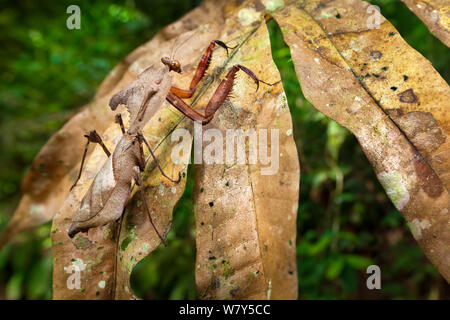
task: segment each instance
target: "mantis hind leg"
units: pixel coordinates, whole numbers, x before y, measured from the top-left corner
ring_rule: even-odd
[[[108,158],[111,154],[110,152],[107,148],[103,142],[99,134],[94,130],[93,130],[89,132],[89,134],[84,135],[87,139],[87,143],[86,143],[82,158],[81,164],[78,175],[74,183],[71,187],[70,190],[72,190],[80,179],[84,164],[87,153],[88,147],[91,142],[101,144],[102,148],[107,156]]]
[[[150,222],[157,235],[161,241],[164,245],[164,246],[168,246],[167,245],[164,239],[159,232],[156,227],[151,216],[146,197],[145,192],[140,174],[138,167],[135,167],[135,178],[136,183],[139,187],[141,195],[142,201],[144,204],[145,209]]]
[[[138,137],[140,144],[140,153],[139,166],[142,172],[144,170],[145,164],[145,160],[142,147],[142,142],[144,142],[148,149],[156,165],[163,176],[172,182],[177,183],[181,182],[181,174],[179,173],[177,181],[171,178],[167,175],[165,173],[161,167],[158,160],[155,155],[146,139],[145,138],[142,133],[138,133]]]
[[[115,119],[115,123],[118,123],[121,129],[123,135],[125,133],[125,129],[121,114],[119,112],[117,115],[116,113]]]

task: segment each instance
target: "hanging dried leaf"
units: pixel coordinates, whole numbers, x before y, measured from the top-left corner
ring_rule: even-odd
[[[201,299],[296,299],[298,291],[295,242],[296,238],[296,220],[299,186],[299,166],[297,153],[292,134],[292,123],[286,98],[281,82],[271,87],[262,84],[257,93],[255,85],[244,73],[238,74],[229,104],[223,106],[209,125],[203,130],[214,130],[207,133],[209,137],[214,136],[214,141],[202,143],[205,156],[211,161],[217,157],[218,164],[206,163],[195,167],[195,207],[197,248],[196,269],[196,282]],[[269,82],[277,82],[280,76],[272,59],[268,32],[263,19],[263,7],[252,2],[247,2],[236,8],[228,7],[226,13],[226,23],[220,38],[231,45],[241,45],[227,63],[227,68],[239,63],[252,70],[259,78]],[[228,139],[233,130],[241,130],[250,134],[252,129],[255,137],[244,144],[249,153],[256,148],[256,140],[260,142],[258,161],[249,165],[251,154],[245,155],[245,164],[234,159],[223,165],[230,143]],[[261,154],[267,138],[269,163],[261,164]],[[200,104],[205,105],[210,92]],[[214,156],[208,157],[214,148]],[[222,60],[217,58],[216,63]]]
[[[54,261],[54,271],[53,286],[55,299],[125,299],[134,298],[129,282],[129,276],[134,266],[148,254],[159,246],[160,242],[150,223],[139,195],[134,195],[120,223],[111,223],[105,226],[90,229],[86,234],[80,233],[71,241],[67,234],[72,218],[79,207],[80,202],[106,158],[101,147],[97,146],[86,162],[82,177],[54,218],[52,230]],[[192,122],[183,118],[180,113],[166,102],[161,109],[144,128],[143,133],[150,145],[155,146],[155,154],[166,174],[176,178],[179,172],[186,172],[186,160],[177,165],[171,161],[171,150],[174,145],[169,136],[174,128],[184,128],[189,130]],[[149,162],[143,179],[149,207],[158,230],[166,236],[171,224],[173,207],[181,196],[185,186],[185,180],[177,184],[163,178],[153,162]],[[186,87],[195,72],[195,65],[199,60],[204,49],[218,34],[218,25],[203,25],[191,33],[196,35],[196,41],[181,47],[177,56],[184,67],[182,73],[174,75],[174,86]],[[169,54],[176,41],[168,41],[159,45],[158,49],[141,56],[129,67],[138,74],[150,65],[160,64],[160,58]],[[117,125],[113,125],[104,134],[104,142],[110,150],[114,150],[114,145],[121,133]],[[74,270],[81,267],[79,289],[73,289]],[[122,116],[128,123],[128,112],[122,109]],[[186,141],[187,149],[190,149],[190,141]],[[184,156],[189,157],[191,152],[186,152]]]
[[[286,41],[290,48],[296,71],[301,82],[304,95],[317,109],[353,132],[359,141],[389,197],[406,218],[413,234],[427,256],[446,279],[450,280],[450,251],[448,246],[450,242],[449,217],[450,201],[448,191],[450,165],[449,161],[448,116],[447,107],[450,96],[449,87],[427,60],[407,45],[390,23],[380,16],[378,25],[373,26],[373,16],[367,3],[355,0],[313,1],[302,1],[302,7],[292,4],[278,9],[273,15],[280,26]]]
[[[413,13],[417,15],[422,22],[426,25],[431,32],[447,46],[450,47],[450,2],[447,0],[401,0]]]
[[[100,86],[95,97],[89,104],[78,111],[43,147],[33,161],[30,168],[22,183],[22,198],[7,227],[2,233],[0,239],[0,250],[16,234],[24,230],[38,226],[51,220],[53,216],[68,196],[70,187],[76,177],[85,143],[83,135],[94,129],[100,134],[114,122],[114,114],[110,109],[108,105],[111,96],[137,76],[136,70],[130,68],[134,62],[144,55],[154,56],[163,42],[174,38],[184,32],[195,29],[202,24],[219,21],[215,7],[221,3],[207,0],[177,21],[164,28],[151,40],[136,49],[112,70]]]

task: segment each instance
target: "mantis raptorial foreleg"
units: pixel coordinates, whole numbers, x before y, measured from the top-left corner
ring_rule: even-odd
[[[199,63],[194,76],[192,79],[188,90],[179,89],[173,86],[170,88],[170,92],[183,99],[192,97],[197,87],[197,85],[203,77],[209,66],[212,57],[212,53],[214,48],[216,44],[222,47],[227,50],[228,55],[228,49],[233,49],[233,47],[228,47],[226,44],[219,40],[212,41],[203,54],[201,59]]]
[[[204,125],[210,122],[213,118],[215,113],[224,102],[231,92],[233,86],[236,73],[240,70],[244,71],[247,74],[254,80],[257,85],[257,90],[259,87],[259,83],[261,82],[271,86],[277,83],[268,83],[258,79],[254,73],[247,68],[240,65],[235,65],[230,70],[226,76],[221,82],[217,88],[214,94],[211,98],[205,109],[205,115],[200,114],[185,102],[176,94],[171,90],[167,96],[166,100],[170,103],[187,117],[194,121],[200,122]]]

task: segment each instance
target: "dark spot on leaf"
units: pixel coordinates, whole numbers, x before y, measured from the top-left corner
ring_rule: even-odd
[[[390,36],[394,36],[395,34],[395,32],[389,32],[388,36],[389,35]]]
[[[408,103],[412,103],[417,102],[417,97],[414,92],[413,89],[408,89],[399,94],[399,99],[401,102]]]
[[[389,67],[385,66],[381,68],[383,71],[387,71],[389,69],[387,68]]]
[[[133,233],[131,237],[131,235],[127,237],[122,241],[121,246],[120,246],[122,251],[126,250],[126,249],[131,242],[134,238],[134,234]]]
[[[229,187],[230,184],[228,180],[225,185],[225,186]]]
[[[423,190],[429,197],[434,198],[438,198],[444,190],[442,183],[437,175],[430,167],[426,162],[421,154],[415,151],[414,160],[414,167],[417,175],[419,179],[419,182]]]
[[[204,187],[200,188],[200,193],[203,193],[204,192],[204,188],[202,188]]]
[[[217,258],[215,256],[211,256],[207,259],[211,260],[215,260]]]
[[[372,73],[373,76],[377,78],[379,78],[379,75],[374,73]]]
[[[212,207],[214,206],[214,202],[212,200],[210,203],[209,201],[209,206]]]
[[[265,10],[265,6],[261,3],[259,2],[261,1],[256,1],[255,4],[255,10],[258,12],[264,11]]]
[[[230,294],[233,298],[237,296],[240,290],[239,288],[235,288],[229,291]]]
[[[373,59],[378,61],[379,60],[380,60],[383,55],[380,51],[371,51],[370,54]]]
[[[339,12],[337,15],[336,13],[336,18],[339,19],[341,18],[341,14]]]
[[[395,91],[397,90],[397,87],[393,86],[389,88],[392,90]]]
[[[406,81],[410,78],[406,75],[403,75],[403,80]]]
[[[227,34],[228,36],[232,34],[237,30],[233,28],[231,29],[228,31],[227,30]]]
[[[199,223],[203,226],[204,224],[204,222]]]
[[[77,237],[74,238],[73,242],[77,249],[85,250],[93,246],[93,245],[92,241],[88,238],[83,236],[80,234],[78,234]]]
[[[408,138],[419,151],[426,154],[435,150],[446,141],[446,137],[443,133],[436,120],[431,113],[427,112],[416,111],[405,113],[400,109],[391,109],[387,111],[389,115],[405,133]]]
[[[289,276],[290,275],[293,275],[295,273],[292,271],[288,271]]]

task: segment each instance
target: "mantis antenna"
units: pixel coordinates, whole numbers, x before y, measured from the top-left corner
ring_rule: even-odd
[[[170,58],[173,59],[178,51],[183,45],[183,44],[188,42],[192,37],[198,33],[198,29],[197,29],[185,39],[184,43],[182,42],[176,47],[179,40],[187,33],[184,33],[178,36],[177,37],[174,43],[174,45],[171,52]]]

